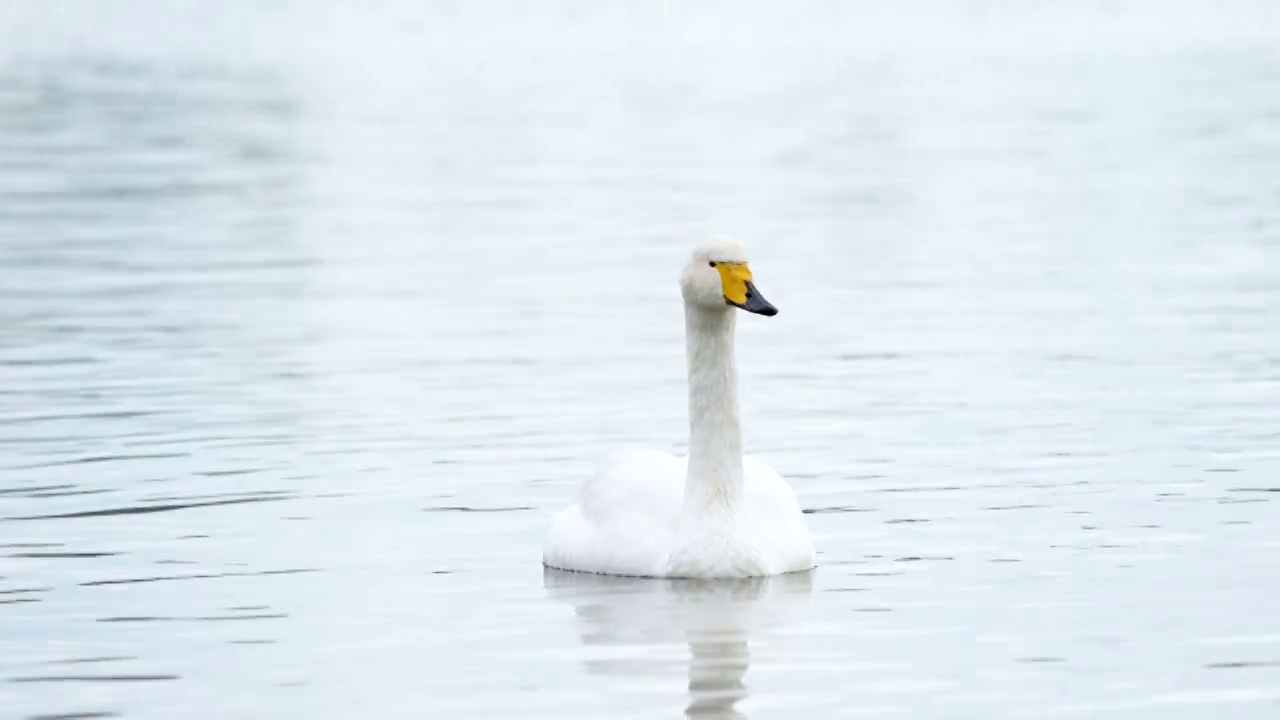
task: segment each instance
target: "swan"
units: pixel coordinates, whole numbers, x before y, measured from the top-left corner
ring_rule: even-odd
[[[544,546],[543,565],[557,569],[612,575],[701,579],[758,577],[810,570],[815,566],[813,543],[795,493],[781,476],[758,459],[743,456],[734,357],[734,333],[737,308],[770,318],[778,313],[755,286],[744,249],[735,242],[719,236],[696,246],[682,272],[681,287],[685,310],[690,432],[689,455],[682,459],[661,451],[629,449],[608,456],[599,471],[582,485],[576,502],[555,515]]]

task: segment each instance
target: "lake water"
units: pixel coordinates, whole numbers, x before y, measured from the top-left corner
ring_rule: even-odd
[[[283,717],[1276,718],[1280,711],[1280,6],[1270,1],[785,3],[45,2],[15,0],[0,7],[0,718],[279,718]],[[759,287],[782,312],[738,320],[746,444],[790,478],[808,511],[822,563],[812,575],[755,582],[690,584],[543,574],[539,551],[548,520],[607,451],[636,444],[682,452],[687,431],[678,272],[690,246],[710,233],[730,233],[748,246]]]

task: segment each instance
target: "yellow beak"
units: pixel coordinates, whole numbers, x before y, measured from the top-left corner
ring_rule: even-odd
[[[721,277],[724,297],[727,303],[757,314],[772,316],[777,314],[777,309],[763,297],[753,284],[751,271],[747,263],[728,263],[720,262],[715,265]]]

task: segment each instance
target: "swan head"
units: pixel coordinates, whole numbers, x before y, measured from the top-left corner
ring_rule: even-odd
[[[684,269],[681,281],[682,293],[686,304],[708,310],[726,311],[734,307],[765,316],[774,316],[779,311],[767,301],[755,286],[745,253],[741,246],[728,238],[715,237],[697,246]]]

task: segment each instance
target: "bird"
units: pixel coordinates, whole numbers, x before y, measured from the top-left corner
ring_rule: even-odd
[[[554,516],[543,547],[543,566],[563,570],[621,576],[712,579],[759,577],[812,570],[815,566],[814,544],[795,490],[762,460],[743,454],[734,348],[736,317],[740,311],[767,318],[779,313],[755,285],[745,250],[734,240],[719,235],[696,245],[679,276],[684,308],[688,376],[689,450],[685,458],[652,449],[624,449],[607,456],[596,473],[584,481],[574,502]]]

